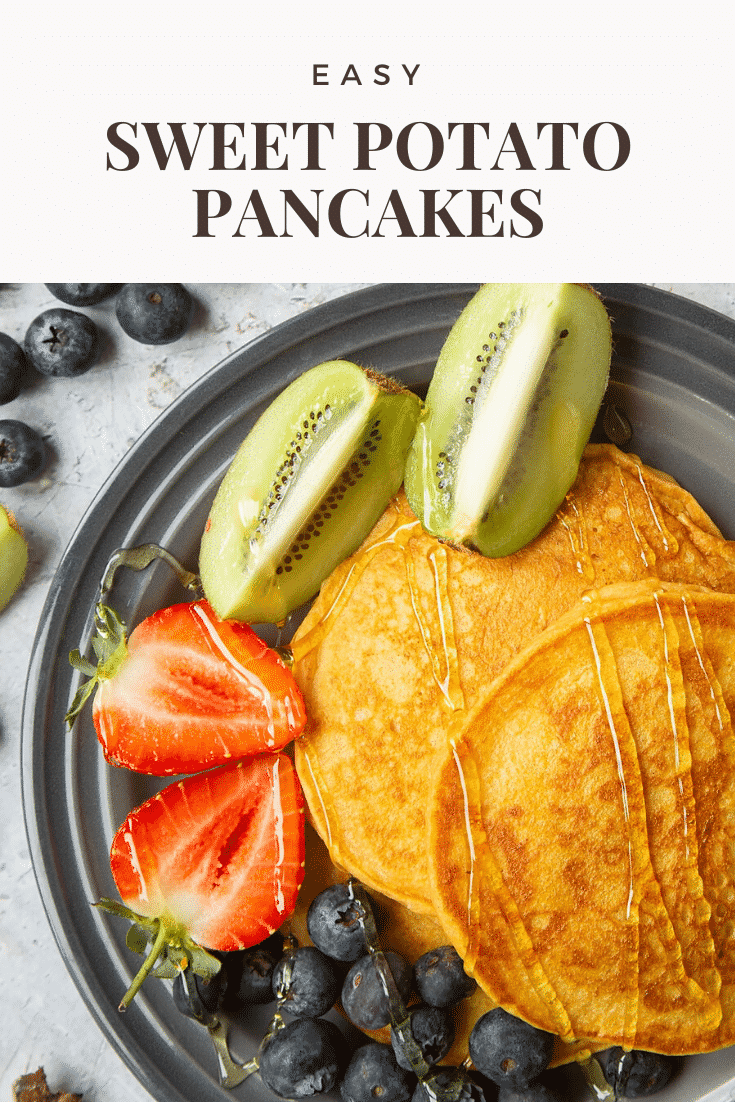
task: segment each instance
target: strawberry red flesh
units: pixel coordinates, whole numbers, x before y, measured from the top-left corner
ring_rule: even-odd
[[[257,944],[282,924],[294,908],[304,872],[303,796],[293,765],[285,754],[267,754],[192,776],[168,786],[129,815],[114,837],[111,852],[111,870],[123,903],[145,919],[159,920],[178,937],[183,930],[191,940],[204,948],[230,951]]]
[[[147,618],[132,632],[122,657],[114,663],[109,677],[101,667],[93,709],[94,725],[108,762],[137,771],[162,776],[196,772],[241,757],[267,751],[276,751],[302,732],[306,719],[303,699],[294,678],[275,651],[266,646],[246,623],[220,620],[205,600],[168,607]]]

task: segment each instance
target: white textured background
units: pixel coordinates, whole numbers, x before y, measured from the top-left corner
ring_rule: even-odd
[[[86,375],[74,380],[45,379],[0,409],[0,418],[18,418],[38,429],[48,440],[52,459],[39,480],[0,493],[0,501],[15,513],[30,543],[30,564],[25,584],[0,617],[0,1003],[0,1101],[10,1100],[13,1080],[43,1064],[52,1089],[84,1092],[85,1102],[140,1102],[148,1098],[97,1028],[67,974],[43,912],[30,863],[22,819],[19,772],[20,715],[26,667],[46,592],[63,550],[90,502],[126,451],[173,399],[225,356],[278,323],[360,286],[356,284],[189,284],[198,304],[193,326],[183,340],[158,349],[134,343],[117,328],[110,302],[86,310],[109,334],[102,362]],[[30,321],[56,302],[42,283],[0,286],[0,329],[21,342]],[[656,284],[735,317],[735,284]]]

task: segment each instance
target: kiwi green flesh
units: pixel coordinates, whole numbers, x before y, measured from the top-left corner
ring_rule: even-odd
[[[200,571],[204,593],[219,615],[253,623],[278,622],[311,597],[334,567],[358,547],[401,484],[406,455],[422,405],[417,396],[346,361],[329,361],[303,374],[273,401],[243,442],[216,495],[201,545]]]
[[[19,587],[25,573],[28,557],[28,549],[24,538],[18,529],[11,523],[11,519],[4,508],[0,505],[0,610],[2,610]]]
[[[406,465],[406,490],[410,503],[428,531],[456,543],[471,546],[488,556],[508,555],[531,541],[552,517],[573,481],[607,385],[611,348],[610,322],[603,304],[591,288],[573,284],[502,284],[484,286],[464,309],[442,349],[426,398],[426,414],[418,430]]]

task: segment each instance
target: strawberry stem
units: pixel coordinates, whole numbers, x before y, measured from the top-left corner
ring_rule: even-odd
[[[163,922],[159,921],[158,928],[151,949],[142,965],[122,999],[118,1007],[119,1012],[125,1011],[160,957],[169,937],[169,931]]]

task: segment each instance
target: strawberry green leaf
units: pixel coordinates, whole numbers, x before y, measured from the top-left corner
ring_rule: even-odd
[[[126,934],[126,947],[139,955],[143,955],[147,952],[150,941],[148,932],[142,927],[136,923],[130,926]]]
[[[167,957],[166,957],[161,964],[151,970],[150,975],[154,978],[172,980],[176,978],[181,969]]]
[[[118,917],[125,918],[133,923],[126,933],[126,946],[139,955],[147,954],[143,963],[119,1005],[120,1010],[126,1009],[148,975],[161,979],[174,979],[180,971],[189,970],[208,981],[221,970],[221,961],[194,942],[181,924],[169,918],[158,918],[150,919],[140,915],[120,902],[103,898],[95,906]]]
[[[206,981],[210,980],[221,970],[221,961],[199,946],[194,946],[191,952],[191,960],[190,962],[192,971]]]
[[[104,898],[93,905],[100,909],[117,916],[125,918],[145,929],[151,930],[156,920],[151,920],[139,915],[130,908],[118,901]],[[150,939],[150,932],[147,937]]]
[[[92,648],[97,659],[97,666],[83,657],[78,649],[71,651],[68,658],[71,666],[88,676],[89,680],[80,686],[65,717],[67,724],[71,726],[99,682],[113,677],[127,655],[127,638],[125,625],[112,608],[99,603],[95,610],[96,633],[92,640]]]

